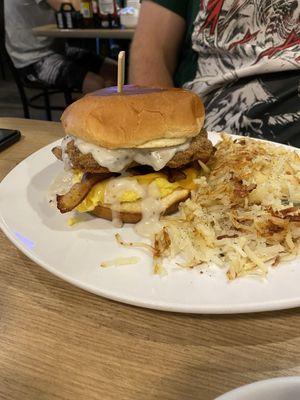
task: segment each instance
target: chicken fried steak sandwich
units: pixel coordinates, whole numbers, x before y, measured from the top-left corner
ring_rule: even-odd
[[[68,107],[63,114],[62,122],[66,135],[61,146],[52,150],[56,157],[64,162],[65,168],[73,171],[73,185],[67,193],[57,195],[57,207],[63,214],[75,209],[81,212],[90,212],[99,217],[111,220],[117,218],[123,222],[135,223],[144,218],[151,218],[155,215],[168,214],[176,211],[180,202],[188,198],[195,185],[194,180],[199,174],[198,159],[205,163],[209,159],[213,148],[203,127],[204,119],[204,106],[197,95],[182,89],[149,88],[130,85],[125,87],[122,93],[118,93],[116,87],[100,90],[85,96]]]

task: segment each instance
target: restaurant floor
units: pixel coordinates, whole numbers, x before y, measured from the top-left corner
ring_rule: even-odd
[[[17,87],[14,81],[6,70],[6,77],[5,81],[0,74],[0,117],[17,117],[24,118],[23,110],[22,105]],[[46,120],[45,110],[30,109],[31,118],[33,119]],[[63,105],[64,103],[63,96],[59,94],[52,97],[53,104],[58,105]],[[61,113],[60,111],[53,111],[53,121],[59,121]],[[32,96],[38,93],[38,92],[31,90],[25,90],[28,97]],[[43,105],[42,99],[38,104]]]

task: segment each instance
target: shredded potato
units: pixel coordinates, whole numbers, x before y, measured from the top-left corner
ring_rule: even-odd
[[[124,247],[131,247],[142,248],[146,250],[152,252],[150,253],[154,252],[154,247],[153,247],[150,245],[143,242],[127,242],[122,239],[120,234],[118,232],[116,235],[115,233],[115,238],[117,242],[117,243]]]
[[[157,270],[157,260],[169,257],[181,256],[183,260],[182,267],[191,268],[195,266],[212,263],[227,267],[227,275],[230,280],[249,274],[255,274],[266,276],[269,266],[277,266],[280,262],[294,258],[299,248],[300,232],[300,160],[299,154],[284,147],[247,138],[233,139],[228,135],[222,134],[222,140],[216,147],[216,151],[207,165],[203,175],[197,180],[198,188],[192,192],[191,198],[180,205],[179,215],[163,218],[164,229],[156,236],[154,243],[154,259]]]
[[[105,261],[101,262],[100,267],[105,268],[113,266],[117,266],[132,265],[137,264],[140,260],[140,258],[138,257],[119,257],[112,260]]]

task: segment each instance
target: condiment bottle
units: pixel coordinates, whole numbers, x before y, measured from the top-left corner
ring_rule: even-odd
[[[60,8],[56,13],[56,17],[57,25],[59,29],[72,29],[76,27],[76,12],[72,4],[72,3],[67,2],[63,2]]]
[[[91,28],[94,26],[93,13],[93,7],[92,0],[81,0],[80,7],[80,11],[83,17],[83,27],[87,28]]]
[[[101,23],[101,27],[104,28],[113,28],[118,27],[120,26],[118,13],[117,4],[116,0],[98,0],[99,12]]]
[[[92,0],[93,18],[94,23],[94,27],[99,28],[101,27],[101,22],[99,12],[98,0]]]

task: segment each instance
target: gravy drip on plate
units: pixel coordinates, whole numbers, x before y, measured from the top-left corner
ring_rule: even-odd
[[[122,194],[127,191],[133,191],[141,197],[141,209],[142,219],[134,227],[135,230],[139,235],[150,238],[161,229],[160,216],[164,209],[160,199],[160,194],[155,182],[153,182],[147,186],[141,185],[135,180],[121,177],[121,178],[112,179],[107,185],[105,193],[105,203],[111,205],[114,226],[118,227],[122,227],[122,222],[119,216],[120,203],[119,199]]]
[[[160,216],[164,209],[161,202],[160,197],[159,191],[155,182],[152,182],[147,188],[147,192],[145,197],[141,200],[141,209],[142,217],[141,221],[136,224],[134,228],[137,233],[142,236],[150,238],[153,238],[154,235],[161,230],[162,226],[160,220]]]
[[[113,220],[112,220],[114,227],[122,227],[123,224],[121,220],[118,212],[120,205],[119,197],[125,192],[130,191],[134,191],[142,197],[144,197],[145,192],[142,186],[138,184],[138,182],[134,180],[122,177],[120,178],[116,178],[109,181],[106,188],[105,193],[104,201],[111,206]]]

